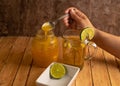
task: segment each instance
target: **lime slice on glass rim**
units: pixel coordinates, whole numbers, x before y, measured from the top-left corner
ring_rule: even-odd
[[[65,66],[59,63],[54,63],[50,68],[50,76],[55,79],[59,79],[63,77],[64,75],[65,77],[66,71],[67,73]]]
[[[80,39],[83,43],[87,38],[87,40],[91,40],[94,36],[94,32],[93,28],[89,27],[88,27],[84,29],[83,29],[80,34]]]
[[[45,22],[42,26],[42,30],[44,30],[46,32],[52,30],[53,28],[49,22]]]

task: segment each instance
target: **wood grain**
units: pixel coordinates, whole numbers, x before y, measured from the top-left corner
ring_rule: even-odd
[[[113,55],[112,55],[107,52],[105,50],[105,53],[104,53],[105,55],[105,58],[107,63],[109,75],[111,82],[112,86],[116,86],[120,84],[120,77],[119,79],[120,75],[120,71],[118,67],[119,67],[117,64],[116,60]],[[106,53],[108,53],[108,54],[105,54]]]
[[[35,80],[36,82],[36,80],[45,69],[46,68],[41,68],[36,65],[33,61],[32,59],[31,50],[30,52],[32,38],[30,37],[0,37],[0,86],[36,86]],[[75,80],[72,84],[72,86],[118,86],[120,83],[120,67],[118,62],[119,60],[117,59],[112,55],[98,47],[97,50],[96,54],[94,55],[92,59],[88,60],[85,60],[84,66],[82,70],[80,71]],[[62,51],[62,47],[60,50],[60,52]],[[90,52],[92,52],[92,49],[90,49]],[[61,44],[60,44],[61,46],[63,45]],[[61,54],[63,53],[59,53]],[[63,55],[59,55],[61,56]]]
[[[8,56],[8,58],[9,59],[5,60],[4,69],[3,67],[0,73],[0,80],[1,86],[6,86],[10,85],[8,86],[12,85],[17,72],[20,64],[21,63],[21,59],[22,59],[24,52],[25,47],[26,49],[26,45],[28,41],[28,38],[22,37],[20,38],[18,38],[15,42],[14,46],[12,48],[9,52],[10,52]],[[7,49],[6,47],[5,49]]]
[[[80,86],[78,85],[85,86],[92,86],[92,78],[90,65],[90,61],[88,60],[89,61],[85,61],[83,69],[82,69],[77,77],[76,82],[76,86]],[[85,78],[86,77],[88,78]]]
[[[110,86],[111,84],[109,78],[107,67],[105,61],[105,60],[102,49],[98,48],[100,50],[98,50],[96,55],[93,59],[92,57],[91,63],[91,67],[92,71],[93,82],[94,86]]]
[[[13,41],[14,43],[16,39],[15,37],[7,37],[6,39],[2,39],[0,43],[0,49],[1,47],[0,52],[0,72],[2,69],[2,67],[3,69],[6,64],[6,60],[7,60],[11,49],[13,45]]]
[[[29,43],[27,46],[26,44],[27,48],[26,49],[23,57],[19,68],[14,81],[13,86],[22,86],[26,85],[27,79],[29,75],[29,73],[31,69],[32,63],[31,50],[31,44],[32,38],[31,40],[30,38]]]

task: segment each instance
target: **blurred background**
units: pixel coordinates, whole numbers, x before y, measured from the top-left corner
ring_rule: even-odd
[[[120,0],[0,0],[0,36],[34,36],[39,29],[40,29],[42,24],[47,21],[53,20],[59,17],[64,14],[64,10],[69,7],[73,6],[78,8],[82,10],[89,18],[94,25],[98,28],[106,32],[108,32],[116,35],[120,35]],[[60,33],[65,27],[62,22],[61,22],[56,25],[55,34],[57,34],[58,36],[62,33]]]

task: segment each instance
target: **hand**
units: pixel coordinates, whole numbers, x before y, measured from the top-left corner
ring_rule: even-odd
[[[78,28],[81,29],[88,27],[90,27],[94,28],[94,27],[86,15],[82,12],[76,8],[75,7],[71,7],[69,8],[64,12],[70,15],[69,16],[64,18],[64,20],[63,20],[66,26],[71,28],[75,28],[77,29]],[[76,28],[76,25],[78,27]]]

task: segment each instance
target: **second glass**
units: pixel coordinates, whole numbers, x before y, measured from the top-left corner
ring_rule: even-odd
[[[79,31],[75,30],[68,30],[64,32],[63,37],[64,38],[63,45],[63,61],[66,65],[67,64],[75,66],[82,68],[84,63],[84,58],[85,52],[84,48],[85,50],[85,44],[84,43],[80,41],[80,38],[78,34],[79,34]]]

